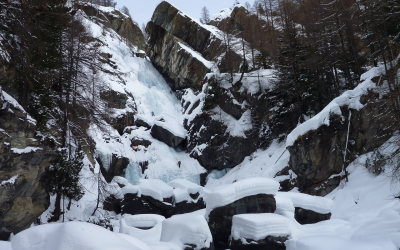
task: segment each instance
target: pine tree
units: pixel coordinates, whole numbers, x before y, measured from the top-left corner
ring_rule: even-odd
[[[77,201],[82,197],[84,193],[81,185],[79,182],[80,173],[81,169],[82,171],[84,154],[80,145],[79,145],[74,154],[68,156],[68,151],[65,149],[60,151],[56,161],[47,171],[45,178],[45,182],[49,190],[48,190],[51,195],[56,195],[56,199],[55,208],[51,221],[58,221],[60,217],[61,213],[61,200],[66,198],[70,201],[74,200]],[[63,210],[64,212],[64,205]],[[64,216],[63,219],[64,222]]]

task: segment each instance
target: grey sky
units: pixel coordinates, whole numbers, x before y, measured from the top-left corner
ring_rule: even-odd
[[[210,13],[210,15],[217,13],[224,8],[232,7],[234,0],[167,0],[172,4],[179,9],[190,16],[199,19],[200,17],[201,10],[205,5]],[[117,8],[120,8],[125,5],[129,10],[132,17],[140,26],[144,23],[146,24],[151,18],[155,8],[162,0],[117,0]]]

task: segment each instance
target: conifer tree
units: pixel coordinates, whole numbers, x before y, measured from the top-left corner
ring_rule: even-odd
[[[74,200],[77,201],[82,197],[84,193],[81,186],[79,182],[80,172],[83,166],[83,162],[84,154],[80,145],[76,149],[75,153],[68,156],[68,151],[65,149],[60,151],[56,161],[53,165],[49,167],[45,178],[45,182],[49,190],[48,190],[51,195],[56,195],[55,209],[51,221],[58,221],[60,217],[61,213],[61,200],[66,198],[70,201]],[[62,209],[64,212],[64,204]]]

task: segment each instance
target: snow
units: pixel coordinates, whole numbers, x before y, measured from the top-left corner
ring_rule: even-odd
[[[236,240],[242,239],[242,240],[246,239],[259,240],[264,239],[268,236],[272,236],[276,237],[283,236],[290,236],[291,233],[289,229],[289,219],[277,214],[267,213],[263,213],[261,214],[248,214],[234,215],[232,221],[231,237]]]
[[[1,186],[3,186],[9,184],[14,184],[17,179],[19,176],[19,175],[20,174],[16,175],[7,180],[1,182],[0,185]]]
[[[260,177],[256,177],[254,178],[250,178],[238,181],[234,183],[227,185],[221,187],[209,194],[206,201],[206,218],[208,219],[209,214],[213,209],[227,205],[245,197],[260,194],[264,194],[275,195],[280,187],[279,183],[274,180]]]
[[[119,236],[119,235],[94,224],[74,221],[73,222],[50,224],[37,226],[23,231],[14,236],[11,241],[12,250],[74,250],[78,249],[85,250],[109,250],[113,249],[140,250],[146,250],[144,248],[135,245]]]
[[[246,138],[245,132],[251,130],[252,128],[251,111],[249,110],[245,111],[239,120],[237,120],[232,116],[224,111],[219,107],[216,107],[209,112],[213,114],[212,117],[214,120],[218,120],[223,122],[223,124],[227,126],[227,130],[231,136],[236,137],[242,137]]]
[[[175,203],[179,203],[184,201],[195,202],[201,197],[206,198],[211,191],[208,190],[192,182],[185,179],[175,179],[167,184],[174,188],[173,192],[174,200]],[[195,193],[199,193],[199,197],[195,200],[193,200],[190,196],[190,194],[197,194]]]
[[[294,218],[295,207],[290,197],[281,195],[278,194],[280,193],[279,191],[275,197],[276,203],[276,209],[275,213],[290,218]]]
[[[267,91],[273,89],[275,85],[276,79],[276,75],[277,71],[272,69],[262,69],[250,72],[243,75],[242,84],[240,88],[239,92],[244,92],[253,95],[261,91]],[[209,73],[205,76],[210,79],[210,78],[215,77],[221,81],[221,86],[226,89],[228,89],[233,85],[228,81],[232,76],[228,73],[217,74],[215,73]],[[234,73],[232,82],[236,82],[241,78],[241,73]]]
[[[165,242],[147,242],[147,246],[148,245],[150,246],[152,250],[181,250],[183,249],[173,243]]]
[[[172,197],[173,193],[173,188],[168,185],[162,181],[157,179],[140,179],[138,185],[141,190],[141,194],[143,195],[150,196],[158,200],[162,201],[163,199],[164,198],[168,198]]]
[[[23,154],[35,152],[39,150],[43,150],[42,148],[36,147],[27,147],[23,149],[15,148],[11,148],[11,151],[16,154]]]
[[[176,245],[182,249],[184,249],[186,244],[191,244],[196,246],[195,249],[199,250],[203,248],[209,248],[212,241],[212,236],[207,222],[202,215],[196,214],[185,214],[181,215],[175,215],[170,218],[163,221],[162,223],[162,227],[161,242],[167,242],[172,243]]]
[[[218,22],[220,22],[222,20],[231,16],[232,10],[229,8],[226,8],[222,9],[219,13],[215,14],[214,13],[211,17],[211,20]]]
[[[27,115],[26,120],[30,123],[34,125],[36,125],[36,120],[31,117],[17,101],[11,96],[0,88],[0,99],[2,99],[7,102],[11,104],[14,108],[21,110],[23,113]],[[12,112],[13,111],[9,110],[10,111]]]
[[[118,236],[119,236],[133,245],[142,250],[152,250],[152,248],[147,245],[147,244],[135,237],[133,237],[129,235],[121,233],[119,233]]]
[[[313,196],[305,194],[292,192],[278,192],[276,195],[277,199],[281,201],[291,201],[294,207],[298,207],[316,212],[322,214],[326,214],[330,213],[334,204],[333,200],[328,198],[316,196]],[[284,205],[281,203],[283,208],[284,207],[290,207],[290,205]]]
[[[11,242],[4,241],[0,241],[0,249],[3,250],[12,250],[11,246]]]
[[[153,67],[152,63],[145,59],[134,57],[131,52],[132,48],[127,46],[119,36],[112,30],[103,27],[90,21],[85,15],[81,13],[86,23],[90,28],[94,36],[107,45],[99,48],[102,53],[112,54],[112,60],[118,68],[116,74],[105,74],[101,76],[108,88],[128,96],[126,109],[114,110],[115,116],[129,112],[133,112],[135,117],[146,121],[150,126],[158,124],[175,134],[184,138],[187,132],[183,127],[183,121],[186,116],[182,114],[180,102],[174,94],[161,74]],[[152,137],[149,130],[143,127],[131,127],[132,131],[121,136],[117,131],[110,126],[106,141],[105,134],[92,124],[88,132],[96,144],[96,154],[105,164],[107,168],[113,153],[119,157],[125,157],[129,158],[129,164],[125,171],[125,177],[132,184],[138,184],[139,180],[145,178],[162,180],[166,183],[174,179],[187,179],[196,183],[200,182],[200,174],[206,171],[195,159],[191,158],[187,152],[172,148]],[[148,140],[152,143],[148,148],[138,147],[134,150],[130,147],[132,138],[138,138]],[[147,170],[143,173],[139,163],[148,162]],[[106,65],[107,70],[114,71],[116,70]],[[182,161],[181,168],[177,165],[178,161]],[[137,111],[132,107],[137,106]],[[165,122],[159,122],[161,118]]]
[[[369,90],[376,88],[376,84],[372,80],[373,77],[381,75],[384,71],[384,65],[370,69],[359,78],[364,82],[360,83],[355,89],[346,91],[338,97],[333,100],[319,113],[310,119],[296,127],[287,137],[286,145],[287,147],[292,146],[297,139],[301,136],[305,135],[307,132],[318,129],[319,127],[324,125],[329,126],[330,120],[331,115],[342,115],[340,107],[347,106],[351,109],[359,110],[365,106],[360,103],[360,97],[365,94]]]
[[[193,57],[200,61],[204,65],[208,68],[210,69],[214,66],[214,62],[209,61],[205,59],[202,55],[194,50],[188,46],[183,44],[184,43],[178,42],[179,46],[186,51]]]
[[[120,219],[120,225],[119,232],[122,233],[127,234],[141,240],[145,242],[152,241],[160,241],[161,234],[162,228],[162,221],[166,219],[162,216],[154,214],[150,214],[132,215],[124,214],[122,219]]]

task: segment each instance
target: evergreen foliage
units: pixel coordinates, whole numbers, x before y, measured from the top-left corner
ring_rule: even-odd
[[[84,164],[83,163],[84,154],[80,145],[79,145],[74,154],[69,156],[67,150],[61,150],[54,164],[50,167],[46,173],[45,182],[51,195],[56,195],[55,212],[54,210],[52,221],[58,221],[61,211],[61,198],[66,198],[70,201],[74,200],[77,201],[82,198],[84,192],[80,183],[79,182],[80,172]]]

